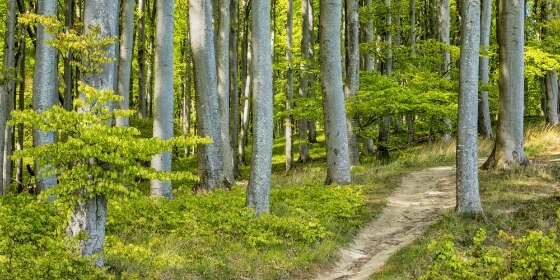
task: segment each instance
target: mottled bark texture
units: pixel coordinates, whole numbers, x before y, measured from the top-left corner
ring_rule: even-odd
[[[238,0],[230,0],[230,10],[231,16],[229,50],[229,63],[230,101],[230,144],[232,152],[233,162],[233,170],[235,177],[240,177],[239,167],[238,150],[240,114],[239,116],[239,85],[238,81],[239,77],[238,50],[239,33],[238,31],[239,27],[238,20]]]
[[[222,142],[222,155],[223,172],[226,183],[231,186],[234,182],[233,154],[230,141],[230,82],[229,65],[230,61],[229,54],[230,28],[230,5],[229,0],[219,0],[219,22],[217,42],[217,66],[218,90],[220,117],[220,134]]]
[[[210,0],[193,0],[189,2],[189,22],[191,46],[193,56],[195,75],[195,88],[197,120],[197,129],[199,137],[210,137],[213,142],[209,144],[199,145],[197,149],[198,163],[198,174],[200,181],[197,187],[197,192],[207,192],[224,186],[222,155],[222,145],[220,133],[220,114],[218,102],[217,73],[214,45],[214,36],[212,26],[212,18]]]
[[[346,30],[345,34],[346,46],[346,71],[344,89],[345,98],[347,101],[351,101],[357,93],[359,88],[359,35],[358,0],[345,0],[346,8],[346,22],[345,26]],[[358,165],[360,160],[359,157],[359,148],[358,137],[356,132],[358,125],[357,126],[358,121],[356,116],[348,115],[346,121],[348,132],[349,157],[351,165]]]
[[[252,51],[253,55],[252,62],[253,73],[254,77],[253,82],[253,141],[250,174],[247,190],[247,205],[254,209],[258,216],[264,213],[268,213],[270,209],[269,201],[272,160],[273,128],[273,96],[272,55],[270,19],[270,3],[267,1],[252,1],[253,16],[252,21]]]
[[[322,0],[320,7],[320,57],[321,79],[323,94],[323,103],[324,113],[327,156],[327,173],[325,185],[334,184],[345,185],[351,182],[350,166],[348,150],[348,142],[346,125],[346,117],[343,94],[340,37],[341,3],[337,0]]]
[[[169,140],[173,137],[174,81],[173,75],[174,69],[173,43],[174,29],[174,0],[160,0],[156,2],[156,27],[155,38],[154,84],[153,123],[153,137]],[[172,163],[172,151],[166,151],[152,157],[151,167],[158,171],[163,171],[170,172]],[[151,180],[151,196],[160,196],[168,198],[172,198],[172,186],[170,181]]]
[[[149,0],[138,0],[138,12],[137,51],[138,73],[138,114],[139,118],[148,118],[146,95],[146,30],[145,26],[146,18],[146,14],[145,10]]]
[[[107,201],[103,194],[92,194],[85,192],[85,185],[82,190],[77,204],[71,216],[67,229],[68,236],[76,236],[82,232],[86,234],[87,238],[80,241],[79,245],[81,250],[81,255],[88,256],[96,255],[95,262],[97,266],[103,266],[104,262],[103,255],[103,251],[107,210]],[[84,33],[90,32],[90,27],[95,26],[99,28],[101,37],[113,37],[117,36],[118,15],[118,1],[106,0],[98,0],[96,1],[86,1],[84,9]],[[97,73],[83,73],[82,78],[84,83],[99,90],[114,90],[115,75],[116,75],[114,63],[106,63],[101,65],[101,72]],[[108,56],[112,58],[116,58],[117,45],[113,44],[107,48]],[[90,109],[87,103],[79,110],[81,111]],[[84,100],[84,95],[80,93],[80,98]]]
[[[489,104],[488,91],[487,87],[489,83],[489,57],[488,55],[490,39],[491,17],[491,0],[482,0],[481,3],[480,32],[480,46],[482,54],[479,60],[479,77],[481,89],[479,92],[479,99],[478,104],[479,108],[478,119],[478,132],[485,138],[490,139],[494,138],[491,124],[491,120],[489,108]]]
[[[133,53],[134,20],[134,0],[122,0],[122,27],[120,39],[120,46],[117,82],[117,94],[123,98],[118,104],[117,108],[124,110],[128,110],[131,90],[130,91],[131,72]],[[129,123],[129,117],[125,116],[116,118],[116,125],[122,127],[128,127]]]
[[[546,111],[547,123],[551,125],[558,125],[559,121],[558,112],[558,97],[559,99],[558,90],[558,78],[556,69],[547,71],[545,75],[545,82],[547,94],[547,109]]]
[[[457,185],[456,200],[456,211],[461,214],[477,215],[483,212],[479,193],[478,172],[478,135],[477,130],[478,102],[478,80],[479,60],[480,38],[480,0],[463,0],[462,11],[462,33],[463,35],[461,47],[460,70],[460,85],[458,113],[457,150],[457,166],[456,181]]]
[[[286,27],[286,58],[288,63],[288,67],[286,75],[287,80],[286,91],[286,109],[288,112],[292,110],[293,94],[293,56],[292,52],[293,42],[293,0],[288,0],[288,7]],[[291,114],[287,114],[285,121],[285,168],[286,172],[290,171],[292,167],[293,161],[293,153],[292,146],[293,142],[292,137],[292,118]]]
[[[438,0],[438,23],[439,21],[438,30],[438,36],[439,40],[444,46],[442,50],[442,61],[441,72],[443,77],[450,79],[451,61],[450,52],[447,48],[450,44],[450,7],[449,0]],[[449,142],[451,139],[451,121],[447,116],[443,121],[445,126],[445,130],[442,139],[445,142]]]
[[[300,46],[301,50],[302,60],[300,72],[299,91],[299,96],[303,98],[309,97],[310,93],[310,88],[312,80],[312,75],[310,72],[314,57],[313,42],[313,5],[312,0],[301,0],[302,10],[302,34]],[[299,140],[299,161],[304,163],[311,160],[308,147],[307,137],[311,122],[303,118],[298,120]]]
[[[58,95],[58,51],[46,42],[53,39],[55,35],[47,33],[44,26],[39,24],[37,31],[37,36],[35,56],[36,63],[35,63],[33,83],[33,109],[38,112],[42,112],[54,106],[57,101]],[[52,166],[40,166],[36,165],[37,175],[37,189],[40,191],[50,188],[56,184],[56,176],[44,176],[40,173],[47,172],[52,172]],[[51,144],[55,142],[55,133],[42,131],[34,129],[33,134],[34,146],[37,147],[43,145]],[[57,16],[57,0],[44,0],[39,2],[39,14],[47,16]]]
[[[524,2],[517,0],[498,0],[497,25],[499,64],[499,92],[498,115],[498,125],[495,145],[491,155],[484,165],[485,168],[507,168],[520,165],[525,165],[529,163],[523,148],[524,86]]]

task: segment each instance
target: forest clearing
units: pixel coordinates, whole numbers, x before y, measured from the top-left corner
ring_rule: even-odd
[[[560,143],[558,70],[560,66],[560,1],[556,0],[257,0],[7,0],[0,3],[0,141],[0,279],[490,279],[560,279],[560,244],[556,236],[560,225]]]

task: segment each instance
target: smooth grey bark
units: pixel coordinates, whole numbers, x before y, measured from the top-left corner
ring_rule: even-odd
[[[252,45],[250,40],[248,38],[249,42],[248,43],[246,60],[247,66],[247,74],[245,77],[245,82],[243,90],[244,94],[243,106],[243,110],[241,118],[241,125],[239,147],[239,163],[245,165],[246,165],[246,148],[248,141],[249,126],[251,105],[251,101],[253,92],[252,85],[253,76],[252,57],[251,51]]]
[[[346,101],[351,101],[357,93],[359,88],[359,32],[358,5],[357,0],[345,0],[346,8],[346,37],[345,35],[346,43],[346,71],[344,88],[344,92]],[[346,119],[346,124],[348,131],[349,159],[351,165],[358,165],[360,160],[359,157],[359,148],[358,137],[355,131],[357,128],[357,118],[354,116],[348,115]]]
[[[88,256],[99,254],[94,260],[96,265],[100,267],[104,265],[103,251],[107,210],[107,200],[103,194],[89,194],[83,187],[78,202],[71,216],[66,231],[69,236],[76,236],[83,231],[88,237],[80,242],[81,255]],[[118,1],[106,0],[99,0],[95,1],[86,1],[84,5],[84,33],[90,32],[90,27],[97,26],[100,31],[100,36],[107,37],[114,37],[118,35],[117,31],[118,19]],[[101,64],[101,72],[97,73],[82,73],[82,80],[85,84],[93,87],[99,90],[114,90],[114,86],[116,71],[115,67],[113,63]],[[112,58],[116,58],[117,48],[116,44],[107,47],[108,56]],[[88,103],[78,111],[88,110]],[[84,99],[83,93],[79,98]]]
[[[233,160],[233,170],[235,177],[240,177],[239,166],[239,154],[237,149],[239,141],[239,125],[240,121],[239,110],[239,87],[238,48],[239,33],[238,30],[239,26],[238,21],[238,17],[239,9],[237,0],[230,0],[230,10],[231,16],[229,50],[229,61],[230,102],[230,143]]]
[[[559,121],[558,112],[558,100],[559,96],[558,91],[558,78],[556,69],[547,71],[545,75],[545,81],[547,96],[547,103],[546,101],[547,106],[546,115],[547,123],[551,125],[558,125]]]
[[[154,89],[153,137],[168,140],[173,137],[174,82],[174,46],[173,42],[174,30],[174,0],[158,0],[156,3],[156,19],[155,26]],[[154,170],[161,171],[170,172],[172,163],[172,151],[166,151],[152,157],[151,166]],[[170,181],[151,180],[151,195],[169,198],[172,198],[172,185]]]
[[[368,16],[366,23],[364,25],[364,37],[363,41],[371,46],[373,45],[374,39],[373,18]],[[364,71],[372,71],[374,68],[374,58],[369,49],[364,53]],[[368,14],[372,14],[372,0],[365,0],[363,5],[367,8]]]
[[[302,10],[302,35],[300,43],[302,62],[300,67],[299,96],[303,98],[309,97],[310,88],[309,90],[312,79],[312,75],[310,72],[314,54],[313,49],[312,36],[313,38],[313,9],[312,0],[301,0]],[[309,125],[311,122],[303,118],[303,119],[298,120],[299,140],[299,161],[304,163],[311,160],[308,147],[307,137]]]
[[[139,118],[147,118],[148,116],[146,100],[146,30],[145,26],[146,18],[146,14],[145,10],[149,0],[138,0],[138,20],[137,43],[137,50],[138,72],[138,114]]]
[[[327,174],[325,184],[337,184],[342,185],[349,184],[351,180],[346,122],[346,118],[342,80],[341,47],[340,37],[341,5],[339,0],[321,0],[320,11],[320,54],[321,76],[323,95],[323,103],[324,111],[327,158]]]
[[[485,168],[508,168],[513,166],[524,165],[529,163],[524,151],[523,145],[524,89],[524,6],[523,2],[515,0],[498,0],[497,25],[498,44],[499,64],[499,92],[498,115],[498,125],[495,145],[492,153],[484,165]]]
[[[460,84],[458,114],[457,149],[457,164],[456,181],[457,185],[456,204],[456,212],[462,214],[479,215],[483,212],[479,193],[478,172],[478,135],[477,130],[478,104],[478,81],[480,38],[480,0],[463,0],[462,11],[462,36],[460,67]]]
[[[494,138],[491,124],[491,120],[489,108],[488,90],[484,87],[487,87],[489,82],[489,58],[487,53],[489,50],[490,37],[491,19],[491,9],[492,7],[491,0],[481,0],[480,35],[481,52],[485,52],[480,56],[479,69],[480,86],[484,88],[479,91],[479,100],[478,105],[479,109],[478,122],[478,132],[485,138],[490,139]]]
[[[293,101],[293,78],[293,56],[292,52],[293,42],[293,0],[288,0],[287,16],[286,29],[286,58],[288,63],[288,67],[286,75],[287,80],[286,97],[286,109],[288,112],[293,109],[292,103]],[[285,121],[285,168],[286,172],[290,171],[292,167],[293,161],[293,153],[292,146],[293,142],[292,135],[292,118],[291,114],[287,114]]]
[[[8,119],[10,110],[10,96],[12,96],[15,89],[14,69],[15,65],[15,31],[16,9],[16,4],[15,0],[8,0],[7,4],[7,8],[5,38],[4,48],[3,67],[7,71],[5,75],[0,76],[0,89],[0,195],[4,193],[10,182],[5,183],[4,171],[6,162],[9,158],[4,156],[5,146],[5,134],[10,130],[6,126],[6,120]]]
[[[67,111],[71,111],[73,108],[73,67],[71,64],[72,57],[73,57],[71,52],[64,53],[64,102],[63,106]],[[65,0],[65,27],[67,30],[73,27],[74,21],[74,9],[75,5],[74,0]]]
[[[229,48],[230,34],[230,5],[229,0],[219,0],[219,22],[217,42],[217,65],[218,91],[221,129],[222,151],[223,174],[228,185],[234,184],[234,179],[233,154],[230,139],[230,72],[229,74],[230,66]]]
[[[46,32],[45,27],[39,24],[37,31],[37,36],[35,56],[36,63],[35,63],[33,83],[33,109],[38,112],[42,112],[54,106],[57,101],[58,95],[58,51],[47,43],[48,40],[54,39],[54,35]],[[37,189],[40,191],[53,187],[57,180],[55,176],[42,176],[41,173],[46,172],[52,172],[52,166],[40,166],[36,165],[37,183]],[[35,129],[33,131],[33,139],[35,147],[55,143],[55,133],[42,131]],[[39,14],[47,16],[57,16],[57,0],[44,0],[39,2]]]
[[[18,110],[22,111],[25,109],[24,98],[26,90],[26,65],[25,65],[27,54],[26,32],[21,32],[20,44],[20,48],[21,54],[18,59],[19,77]],[[17,189],[18,193],[22,192],[24,187],[23,182],[23,159],[19,159],[17,162],[16,173],[16,177]],[[17,151],[23,150],[24,144],[24,125],[19,123],[18,128],[18,135],[16,147]]]
[[[131,90],[130,84],[131,78],[131,71],[133,55],[134,17],[134,0],[122,0],[122,26],[120,42],[120,46],[117,81],[117,94],[123,98],[118,104],[118,108],[124,110],[128,110]],[[117,117],[116,121],[116,125],[120,127],[128,127],[129,123],[129,117]]]
[[[392,69],[393,57],[392,44],[393,38],[391,30],[392,24],[392,14],[389,12],[386,16],[386,20],[387,28],[384,38],[387,45],[387,52],[385,57],[384,66],[384,74],[389,78],[392,74]],[[391,0],[384,0],[386,5],[389,10],[391,9]]]
[[[197,149],[198,165],[198,175],[200,179],[197,188],[197,192],[208,192],[223,187],[223,183],[222,145],[220,131],[220,114],[218,102],[218,95],[216,65],[214,45],[214,35],[212,27],[212,18],[210,0],[191,0],[189,3],[189,18],[190,38],[194,64],[197,124],[198,135],[202,137],[210,137],[213,142],[209,144],[199,145]]]
[[[450,52],[447,48],[450,44],[450,7],[449,0],[438,0],[438,27],[438,36],[439,40],[444,46],[442,53],[442,61],[441,72],[443,77],[450,79],[451,61]],[[442,138],[443,142],[449,142],[451,139],[450,130],[451,132],[451,121],[447,116],[444,120],[444,122],[446,129]]]
[[[262,214],[270,211],[269,199],[270,195],[270,186],[272,162],[273,126],[273,110],[272,55],[270,19],[270,3],[267,1],[252,1],[253,16],[252,21],[252,65],[254,78],[253,81],[253,140],[250,175],[247,190],[247,205],[253,208],[258,216]]]

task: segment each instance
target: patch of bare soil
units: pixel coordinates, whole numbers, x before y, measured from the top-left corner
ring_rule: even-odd
[[[366,279],[384,265],[391,255],[401,248],[408,245],[427,230],[428,226],[438,221],[441,217],[443,212],[455,206],[455,167],[450,166],[431,168],[412,173],[403,178],[400,187],[388,197],[388,204],[379,217],[363,228],[351,244],[339,252],[338,260],[333,266],[317,275],[315,279]]]

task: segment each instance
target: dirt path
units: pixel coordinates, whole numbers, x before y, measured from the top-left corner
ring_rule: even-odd
[[[363,228],[351,244],[339,252],[338,261],[329,269],[318,274],[316,279],[366,279],[384,265],[388,258],[398,250],[409,244],[426,231],[428,226],[439,220],[442,212],[453,207],[455,203],[455,168],[450,166],[431,168],[412,173],[403,178],[400,187],[388,197],[388,204],[378,218]]]

